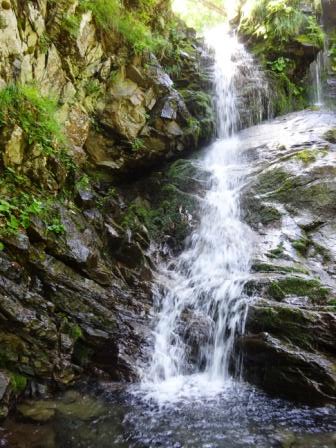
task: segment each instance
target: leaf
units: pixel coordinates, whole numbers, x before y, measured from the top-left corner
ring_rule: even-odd
[[[9,227],[13,230],[18,230],[20,224],[17,218],[13,215],[11,215],[9,221],[7,222]]]

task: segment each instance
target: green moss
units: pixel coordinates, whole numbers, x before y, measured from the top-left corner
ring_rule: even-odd
[[[281,214],[276,208],[269,206],[262,206],[258,213],[259,218],[261,222],[265,225],[272,223],[273,223],[280,220],[282,215]]]
[[[315,162],[317,157],[316,156],[316,152],[312,150],[308,150],[302,150],[295,154],[295,158],[296,158],[301,161],[305,164],[307,164]]]
[[[18,394],[22,392],[26,389],[27,383],[27,377],[17,373],[10,373],[10,384],[13,391]]]
[[[293,247],[303,256],[305,256],[306,255],[310,245],[310,242],[308,238],[302,237],[304,238],[301,238],[292,242]]]
[[[277,307],[273,308],[269,307],[258,308],[257,311],[258,329],[265,332],[269,332],[278,337],[289,342],[294,343],[305,349],[310,349],[314,341],[314,335],[306,331],[306,326],[310,321],[305,317],[304,313],[299,309],[283,306],[285,307]]]
[[[327,141],[331,143],[336,144],[336,128],[335,128],[328,130],[323,136],[323,138]]]
[[[263,272],[267,273],[267,272],[288,273],[299,273],[308,274],[309,272],[308,270],[301,266],[289,266],[277,265],[266,263],[257,263],[253,265],[253,270],[256,272]]]
[[[279,168],[273,169],[269,171],[265,172],[259,176],[257,188],[257,192],[261,194],[268,193],[273,190],[277,190],[283,186],[287,182],[289,177],[288,173]]]
[[[79,325],[74,324],[70,326],[70,336],[75,340],[77,340],[83,338],[83,333]]]
[[[331,291],[327,288],[323,287],[319,280],[313,279],[306,279],[299,277],[291,277],[283,279],[272,282],[268,289],[268,294],[274,299],[279,301],[283,300],[286,296],[290,295],[294,295],[300,297],[307,297],[313,301],[319,303],[324,302],[328,297]]]
[[[267,256],[270,258],[279,258],[283,255],[284,251],[283,243],[280,243],[276,248],[268,252]]]

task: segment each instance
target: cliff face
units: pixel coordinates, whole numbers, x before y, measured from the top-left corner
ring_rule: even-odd
[[[80,1],[46,2],[11,2],[1,3],[0,70],[0,86],[4,87],[13,82],[25,84],[33,82],[41,95],[53,97],[60,106],[56,113],[64,124],[70,147],[70,154],[79,165],[89,162],[98,167],[106,167],[109,172],[124,173],[143,164],[153,163],[208,139],[212,137],[213,125],[209,120],[210,99],[206,97],[198,98],[197,91],[209,88],[209,79],[204,68],[208,62],[208,56],[191,31],[186,30],[172,18],[167,2],[161,2],[159,7],[151,13],[156,16],[158,31],[165,36],[161,49],[157,50],[156,55],[145,49],[137,50],[134,43],[128,41],[125,33],[131,32],[133,24],[130,20],[124,33],[97,28],[97,20],[89,8],[84,9]],[[198,116],[194,114],[193,103],[199,103]],[[165,67],[173,73],[175,84],[166,71]],[[145,40],[141,45],[151,45]],[[146,39],[141,34],[137,39]],[[182,79],[177,79],[183,70]],[[180,93],[177,87],[184,88]]]
[[[117,380],[129,380],[136,377],[135,360],[145,358],[144,340],[148,337],[148,316],[151,305],[150,283],[153,255],[149,257],[150,238],[161,243],[169,230],[175,229],[183,240],[194,203],[188,193],[178,188],[182,165],[177,165],[167,173],[151,175],[145,185],[124,185],[156,164],[210,140],[214,130],[214,114],[210,95],[211,83],[209,71],[212,62],[201,41],[173,17],[166,2],[152,2],[149,9],[141,9],[142,2],[135,2],[116,12],[124,14],[121,22],[110,24],[88,1],[12,1],[0,1],[0,192],[0,387],[1,417],[6,415],[11,401],[28,389],[32,394],[45,392],[47,386],[71,383],[83,374],[104,375]],[[105,8],[107,2],[100,1],[95,3]],[[144,16],[143,23],[135,19]]]

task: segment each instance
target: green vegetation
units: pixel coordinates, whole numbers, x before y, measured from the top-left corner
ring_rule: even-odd
[[[330,64],[332,72],[336,72],[336,32],[335,32],[330,36],[329,37],[329,56],[331,64]]]
[[[27,377],[17,373],[10,373],[10,384],[13,391],[18,394],[24,391],[27,385]]]
[[[305,329],[310,322],[309,317],[303,311],[298,308],[296,309],[293,307],[280,306],[275,308],[269,307],[259,307],[257,312],[258,324],[263,331],[278,335],[282,338],[287,339],[291,342],[295,342],[300,347],[308,349],[310,348],[314,342],[314,335],[310,332],[305,331]]]
[[[279,258],[283,255],[284,251],[283,243],[279,243],[279,245],[274,249],[270,251],[269,252],[267,255],[269,258]]]
[[[52,42],[50,38],[46,32],[44,32],[41,36],[39,40],[39,47],[41,52],[46,54]]]
[[[11,234],[16,234],[21,229],[25,229],[29,227],[31,222],[31,217],[34,215],[40,215],[42,212],[42,206],[41,202],[25,193],[20,192],[18,196],[9,200],[1,199],[0,202],[0,233]]]
[[[81,329],[78,324],[72,324],[70,328],[70,336],[75,340],[77,340],[83,338],[83,333]]]
[[[288,42],[304,35],[319,48],[323,45],[324,36],[315,16],[310,16],[305,14],[300,7],[300,0],[293,0],[289,2],[288,0],[248,0],[243,6],[241,10],[240,25],[240,30],[249,35],[253,35],[265,41],[265,49],[279,50],[284,49]]]
[[[72,38],[77,38],[78,36],[80,25],[80,17],[74,14],[65,14],[62,20],[61,27],[69,33]]]
[[[55,202],[57,198],[51,197],[43,191],[37,191],[31,192],[28,187],[26,192],[18,189],[24,189],[24,185],[12,181],[5,175],[0,182],[0,193],[4,199],[0,199],[0,237],[5,237],[13,236],[30,227],[34,217],[39,218],[45,225],[47,231],[58,235],[63,234],[65,230],[63,225],[60,220],[54,207]],[[4,249],[4,246],[1,242],[1,248]]]
[[[306,256],[308,250],[310,245],[310,242],[308,238],[304,237],[301,238],[292,242],[292,246],[297,250],[295,251],[299,252],[302,256]]]
[[[317,155],[313,150],[310,150],[306,149],[308,150],[303,150],[298,152],[295,156],[298,160],[302,161],[304,164],[308,164],[312,163],[316,161]]]
[[[0,131],[3,126],[8,127],[18,125],[24,132],[30,146],[34,146],[41,150],[44,155],[65,156],[65,142],[61,127],[56,117],[58,107],[57,103],[54,99],[43,96],[37,88],[33,85],[9,85],[0,91]]]
[[[261,272],[268,273],[272,272],[281,273],[297,273],[308,274],[309,272],[308,270],[299,265],[287,266],[281,265],[277,265],[266,263],[255,263],[253,266],[253,270],[256,272]]]
[[[1,197],[0,204],[0,233],[1,237],[7,237],[29,228],[33,216],[39,217],[46,225],[49,232],[61,234],[64,230],[54,209],[55,202],[60,198],[52,190],[54,184],[60,191],[68,175],[74,172],[74,165],[68,154],[65,138],[60,124],[57,118],[58,104],[54,99],[43,96],[35,85],[10,85],[0,91],[0,132],[8,132],[16,126],[22,130],[22,142],[15,143],[17,147],[23,146],[20,148],[22,160],[19,165],[4,162],[1,167],[0,190]],[[32,166],[36,170],[36,174],[32,174]]]
[[[148,230],[149,234],[154,241],[162,241],[165,236],[174,233],[174,238],[178,244],[182,242],[188,234],[189,227],[189,223],[184,213],[187,209],[189,215],[196,208],[196,199],[192,196],[182,192],[174,183],[169,183],[161,189],[155,203],[152,207],[145,201],[135,200],[128,208],[126,213],[121,216],[120,225],[125,229],[129,229],[133,232],[143,232],[143,225]]]
[[[305,74],[302,70],[302,60],[305,50],[305,46],[311,46],[318,50],[323,48],[324,40],[324,34],[317,20],[318,8],[312,1],[312,8],[316,10],[316,15],[312,15],[303,11],[300,0],[246,0],[241,8],[239,27],[240,32],[249,38],[249,45],[269,73],[275,92],[273,100],[274,106],[274,111],[276,115],[285,113],[294,109],[300,109],[308,107],[306,87],[303,80]]]
[[[48,225],[47,228],[48,231],[58,235],[65,233],[65,228],[63,224],[61,222],[59,218],[53,218],[51,222],[52,223]]]
[[[139,150],[145,149],[145,145],[142,139],[140,138],[136,138],[131,142],[132,150],[132,151],[136,152],[137,151],[141,151]]]
[[[302,297],[306,297],[310,299],[315,303],[324,303],[329,296],[330,292],[328,288],[323,287],[319,280],[313,279],[307,279],[300,277],[290,277],[272,282],[268,289],[268,294],[274,299],[279,301],[283,300],[286,296],[291,295]]]
[[[132,47],[135,53],[141,53],[146,50],[154,52],[160,51],[163,47],[168,45],[168,42],[158,33],[152,30],[150,23],[159,0],[142,0],[138,2],[138,8],[133,11],[129,11],[127,7],[124,6],[120,0],[80,0],[80,10],[85,11],[91,11],[97,26],[100,30],[106,33],[113,32],[119,33]],[[74,25],[73,19],[70,24]]]
[[[333,129],[328,130],[323,136],[324,139],[329,142],[333,144],[336,144],[336,128],[331,128]]]

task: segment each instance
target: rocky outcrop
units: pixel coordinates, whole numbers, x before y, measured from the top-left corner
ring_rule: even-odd
[[[243,140],[246,144],[246,153],[256,161],[256,174],[251,178],[244,194],[243,206],[245,211],[245,218],[256,232],[257,252],[250,281],[246,284],[246,293],[252,298],[246,325],[246,335],[240,339],[239,345],[244,354],[244,373],[247,379],[261,386],[272,394],[316,404],[336,401],[335,349],[336,318],[335,314],[336,280],[335,264],[336,247],[333,243],[335,235],[336,172],[335,157],[335,144],[332,137],[335,120],[332,113],[320,113],[307,111],[285,117],[254,129],[254,148],[248,148],[249,131],[243,132]]]
[[[13,1],[0,4],[1,33],[0,42],[0,87],[15,83],[35,83],[42,95],[53,96],[61,106],[58,114],[64,124],[72,157],[81,165],[88,161],[95,168],[123,174],[147,167],[211,139],[214,131],[214,120],[211,98],[203,91],[211,88],[208,68],[211,61],[204,49],[204,45],[181,24],[176,25],[179,29],[179,39],[174,44],[175,64],[184,75],[188,69],[188,77],[179,82],[178,77],[173,81],[165,69],[169,69],[170,60],[159,58],[148,52],[137,54],[118,33],[104,35],[96,24],[92,13],[83,11],[77,2],[23,2]],[[20,147],[18,129],[14,129],[8,137],[9,149],[14,143],[18,152]],[[178,88],[181,85],[190,92],[189,97],[193,97],[193,105],[189,110]],[[18,163],[19,154],[13,153],[14,163]],[[168,34],[166,45],[171,45]],[[202,90],[202,99],[197,97]]]
[[[26,390],[33,396],[40,396],[56,387],[70,385],[84,375],[129,382],[137,378],[137,365],[146,361],[150,327],[152,269],[157,255],[150,243],[155,241],[157,246],[167,250],[178,251],[195,223],[198,206],[196,191],[201,189],[207,174],[198,172],[192,162],[179,160],[163,171],[154,173],[127,186],[99,191],[80,184],[73,204],[55,205],[58,218],[53,230],[38,216],[33,217],[29,227],[15,235],[1,236],[6,249],[0,253],[0,312],[1,378],[2,416],[7,414],[10,404]]]
[[[146,342],[148,338],[148,317],[151,306],[150,284],[155,256],[151,241],[178,251],[192,224],[198,198],[180,184],[181,173],[193,175],[193,166],[182,160],[168,169],[148,175],[154,165],[196,148],[212,139],[215,119],[210,92],[212,58],[195,34],[174,18],[166,2],[159,2],[146,17],[147,25],[135,21],[137,5],[128,5],[127,26],[138,26],[139,36],[133,43],[115,27],[105,28],[91,9],[83,8],[87,2],[67,1],[27,1],[13,0],[0,2],[0,267],[0,417],[5,416],[13,402],[23,394],[44,395],[46,391],[72,384],[83,375],[101,376],[120,381],[134,380],[137,375],[136,363],[146,359]],[[141,48],[140,38],[151,33],[159,35],[164,44],[160,51]],[[175,232],[174,241],[168,236]],[[146,182],[140,179],[147,173]]]

